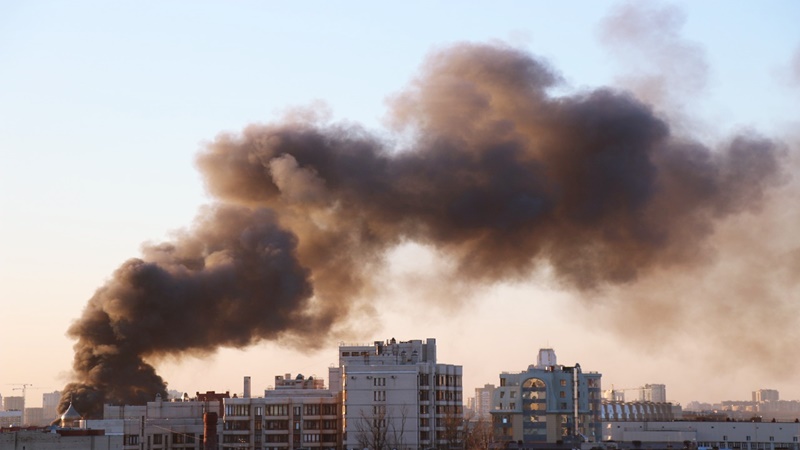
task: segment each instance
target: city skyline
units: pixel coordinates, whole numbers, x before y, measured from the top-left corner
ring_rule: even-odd
[[[761,207],[714,223],[715,233],[702,242],[703,261],[686,269],[662,265],[631,281],[584,290],[557,281],[550,266],[490,283],[437,282],[449,276],[453,262],[420,243],[403,241],[384,255],[389,264],[373,278],[375,290],[318,342],[299,342],[292,336],[229,348],[166,352],[148,360],[173,390],[229,390],[249,374],[258,393],[260,382],[285,372],[324,375],[339,342],[435,337],[442,360],[464,366],[464,393],[533,364],[540,347],[554,347],[561,364],[580,363],[584,370],[603,373],[603,388],[629,388],[651,383],[666,384],[669,402],[745,400],[753,390],[776,388],[784,399],[800,399],[800,389],[792,383],[800,253],[796,223],[797,128],[800,112],[800,34],[793,20],[800,10],[793,2],[770,2],[764,5],[680,2],[635,7],[618,2],[516,3],[458,8],[458,4],[412,4],[397,12],[374,6],[223,4],[203,3],[190,10],[177,4],[143,7],[132,3],[113,6],[87,1],[70,5],[8,3],[0,7],[0,57],[11,63],[0,79],[9,89],[0,103],[0,147],[1,151],[0,288],[5,320],[0,327],[0,395],[15,395],[13,383],[32,384],[27,400],[64,387],[70,380],[74,339],[65,335],[93,295],[127,259],[142,256],[142,244],[172,240],[173,232],[190,226],[201,207],[214,201],[195,158],[223,133],[238,133],[252,124],[279,124],[283,117],[329,116],[333,123],[355,124],[402,149],[407,136],[394,132],[388,120],[390,105],[425,73],[429,57],[463,42],[514,49],[545,63],[563,79],[550,95],[576,96],[605,86],[630,92],[668,119],[672,132],[716,149],[744,129],[776,142],[789,156],[783,163],[785,184],[768,192]],[[703,383],[698,375],[718,376]]]

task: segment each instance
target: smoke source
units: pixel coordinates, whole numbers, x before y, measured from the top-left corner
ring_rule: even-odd
[[[770,187],[780,181],[781,145],[761,136],[747,133],[731,137],[726,144],[714,149],[688,137],[673,135],[670,125],[648,106],[627,93],[604,88],[561,97],[549,94],[560,78],[546,65],[524,51],[504,46],[461,44],[433,54],[407,90],[394,97],[390,119],[406,143],[401,149],[356,126],[331,124],[296,118],[277,123],[247,127],[241,134],[223,134],[199,153],[197,163],[217,203],[202,211],[195,226],[167,243],[146,247],[142,258],[126,261],[94,296],[68,334],[76,339],[75,382],[67,386],[62,403],[73,397],[79,412],[96,416],[104,403],[142,403],[165,391],[165,383],[144,359],[214,350],[219,346],[242,347],[264,339],[314,344],[345,320],[374,290],[372,273],[382,265],[387,252],[407,240],[427,245],[453,262],[453,277],[479,285],[527,278],[535,269],[548,268],[564,287],[586,292],[631,283],[655,271],[692,268],[710,258],[707,243],[718,224],[731,216],[758,208]]]

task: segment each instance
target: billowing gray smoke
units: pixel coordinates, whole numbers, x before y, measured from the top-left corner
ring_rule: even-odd
[[[559,80],[549,68],[525,52],[501,46],[463,44],[432,55],[408,90],[395,97],[391,114],[404,148],[397,148],[357,127],[296,120],[248,127],[240,135],[223,135],[200,152],[198,162],[210,191],[219,201],[201,213],[196,226],[172,242],[146,248],[142,258],[125,262],[106,285],[99,289],[69,333],[76,338],[75,383],[68,386],[64,398],[74,395],[80,411],[96,415],[101,402],[142,403],[165,391],[165,384],[144,358],[249,345],[262,339],[312,342],[324,336],[371,292],[371,272],[380,267],[388,251],[405,241],[424,243],[453,261],[458,280],[482,284],[527,277],[536,268],[549,267],[562,284],[584,291],[631,282],[655,269],[687,267],[704,260],[704,242],[722,219],[758,206],[770,185],[779,179],[780,147],[768,139],[749,134],[734,136],[721,148],[710,149],[699,142],[671,134],[670,125],[630,94],[605,88],[561,97],[548,92]]]

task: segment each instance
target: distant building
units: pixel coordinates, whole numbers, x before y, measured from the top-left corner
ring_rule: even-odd
[[[43,420],[48,424],[55,420],[59,418],[57,408],[59,404],[61,396],[61,391],[55,391],[50,393],[43,393],[43,399],[42,403],[43,413],[42,411]]]
[[[680,421],[616,422],[611,421],[604,423],[603,441],[615,441],[617,448],[667,449],[687,447],[701,449],[775,450],[780,449],[797,450],[800,433],[800,423],[788,422],[708,421]]]
[[[17,427],[22,426],[23,418],[23,412],[18,410],[13,411],[0,411],[0,428],[4,428],[8,427],[17,426]]]
[[[442,364],[437,361],[436,339],[428,338],[425,342],[421,340],[399,341],[392,339],[385,342],[376,341],[371,345],[340,345],[339,350],[339,365],[342,369],[342,382],[344,417],[344,448],[350,450],[367,448],[418,449],[450,447],[455,448],[459,445],[463,424],[462,367],[458,365]]]
[[[774,402],[779,401],[779,391],[772,389],[760,389],[752,392],[752,402]]]
[[[305,377],[300,374],[294,377],[289,374],[275,377],[275,389],[265,390],[263,398],[236,398],[226,399],[224,403],[225,411],[223,418],[222,444],[224,448],[242,448],[240,444],[248,444],[245,448],[282,449],[320,449],[333,450],[341,447],[341,400],[339,387],[325,388],[323,380],[315,377]],[[329,375],[335,382],[331,381],[332,386],[337,386],[340,378],[338,368],[329,368]]]
[[[9,396],[2,399],[3,400],[4,411],[24,411],[24,397],[20,396]]]
[[[43,407],[25,407],[24,417],[25,425],[28,426],[44,426],[50,424],[45,422],[43,415]]]
[[[663,402],[658,403],[652,402],[610,402],[604,400],[601,407],[601,420],[622,422],[629,421],[667,421],[681,419],[681,410],[679,405]]]
[[[601,411],[601,374],[594,372],[583,372],[578,364],[571,366],[558,365],[553,349],[540,349],[536,365],[529,366],[527,370],[519,373],[504,373],[500,375],[500,386],[495,390],[491,412],[495,438],[503,443],[520,442],[524,444],[550,444],[587,441],[599,442],[602,436]]]
[[[486,384],[482,387],[475,389],[475,402],[474,411],[477,418],[489,419],[491,417],[492,403],[494,392],[496,388],[494,384]]]
[[[31,450],[116,450],[123,449],[123,435],[108,435],[102,430],[90,430],[86,429],[74,430],[56,430],[52,432],[45,432],[38,430],[16,429],[0,433],[0,450],[16,450],[20,449]]]
[[[647,384],[640,390],[640,396],[639,401],[643,402],[666,403],[666,386],[663,384]]]
[[[307,449],[332,450],[341,448],[341,398],[339,389],[327,389],[313,377],[287,375],[276,377],[278,388],[265,391],[264,397],[231,397],[228,392],[222,394],[211,391],[183,401],[163,401],[159,399],[144,406],[105,406],[103,422],[87,421],[87,426],[114,428],[125,435],[126,445],[153,450],[212,449],[232,450],[237,449],[291,450]],[[330,372],[339,384],[338,368],[330,368]]]

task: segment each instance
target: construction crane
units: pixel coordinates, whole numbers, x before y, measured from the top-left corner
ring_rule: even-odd
[[[27,425],[26,408],[27,400],[26,396],[28,388],[39,389],[43,388],[33,388],[33,384],[27,383],[9,383],[13,386],[18,386],[11,389],[22,392],[22,425]]]
[[[22,415],[21,419],[22,423],[19,425],[25,425],[26,423],[25,413],[26,393],[27,388],[33,385],[28,383],[10,383],[10,385],[15,386],[20,386],[12,388],[13,390],[22,391],[22,403],[21,408]]]
[[[613,384],[612,383],[611,393],[612,399],[615,400],[617,399],[617,393],[621,393],[621,401],[626,401],[625,396],[625,391],[637,391],[642,392],[644,389],[644,387],[626,388],[615,388]]]

